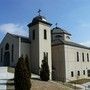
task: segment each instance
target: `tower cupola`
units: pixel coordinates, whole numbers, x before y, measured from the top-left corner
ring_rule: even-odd
[[[39,22],[45,24],[49,25],[50,27],[52,24],[48,22],[46,18],[44,16],[38,15],[39,16],[34,17],[31,23],[28,24],[28,27],[30,27],[39,23]]]
[[[71,39],[71,34],[65,30],[61,28],[56,26],[57,27],[53,28],[51,32],[52,36],[52,41],[60,41],[61,40],[66,41],[70,41]]]
[[[46,24],[50,26],[52,25],[52,24],[48,22],[46,18],[44,16],[40,15],[41,11],[40,8],[38,12],[39,15],[33,18],[32,22],[28,24],[28,27],[32,27],[34,25],[38,24],[40,22],[44,24]]]
[[[35,17],[34,17],[32,21],[32,23],[35,22],[39,21],[43,21],[46,22],[47,21],[45,17],[40,15]]]

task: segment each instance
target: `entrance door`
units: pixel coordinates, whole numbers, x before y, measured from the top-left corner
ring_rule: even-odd
[[[5,52],[4,57],[4,66],[10,66],[10,55],[9,51],[7,52]]]
[[[88,70],[87,73],[88,73],[88,77],[90,77],[90,70]]]

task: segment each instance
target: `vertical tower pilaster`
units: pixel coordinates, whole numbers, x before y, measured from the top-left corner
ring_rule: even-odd
[[[51,51],[51,28],[49,27],[53,24],[48,23],[45,17],[44,17],[40,15],[38,16],[37,16],[34,18],[33,19],[31,23],[29,24],[28,25],[29,29],[29,33],[31,44],[31,51],[30,49],[31,53],[30,51],[31,61],[31,68],[33,73],[39,74],[39,73],[41,66],[44,55],[47,54],[48,59],[48,63],[50,71],[50,80],[51,78],[52,66]]]

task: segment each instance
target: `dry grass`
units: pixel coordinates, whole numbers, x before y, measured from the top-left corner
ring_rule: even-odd
[[[66,86],[65,86],[62,84],[50,81],[46,82],[37,80],[31,80],[32,84],[32,86],[31,90],[74,90],[70,88]]]
[[[82,84],[88,82],[90,82],[90,79],[84,79],[86,78],[82,79],[76,80],[69,82],[71,83],[78,84]]]
[[[63,85],[62,83],[52,82],[54,81],[49,81],[47,82],[33,79],[31,79],[31,81],[32,85],[31,90],[74,90],[72,89],[74,87],[68,86],[70,85]],[[13,80],[9,80],[7,86],[8,90],[15,90],[14,87],[14,81]],[[71,87],[70,89],[69,87],[70,87]]]

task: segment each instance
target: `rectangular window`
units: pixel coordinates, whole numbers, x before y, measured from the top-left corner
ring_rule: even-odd
[[[35,30],[33,30],[32,33],[32,39],[35,40]]]
[[[90,70],[87,70],[88,77],[90,77]]]
[[[82,53],[82,60],[84,63],[84,53]]]
[[[89,63],[89,54],[87,52],[87,60]]]
[[[77,62],[79,62],[79,52],[77,52]]]
[[[47,39],[47,32],[48,31],[44,30],[44,39]]]
[[[72,70],[71,73],[71,77],[74,77],[74,74]]]
[[[80,71],[79,72],[78,70],[77,75],[80,76]]]
[[[83,75],[85,75],[85,70],[83,70]]]

